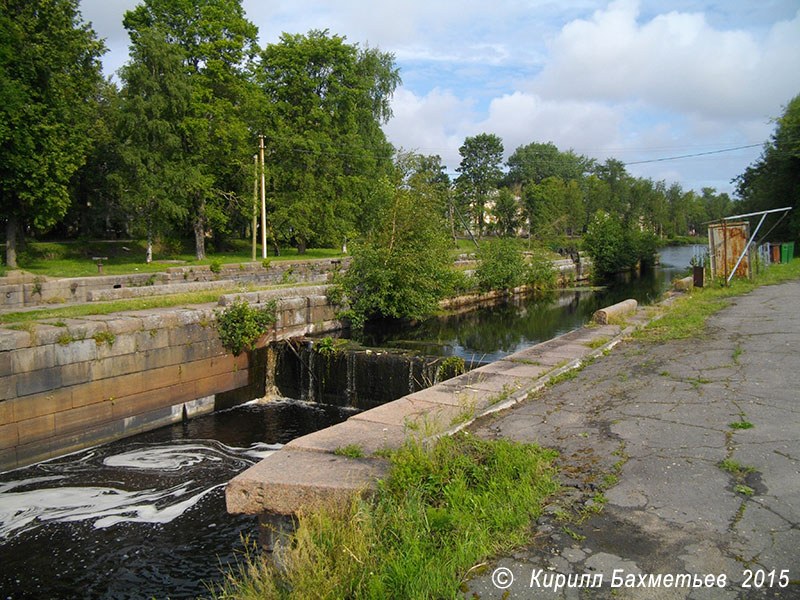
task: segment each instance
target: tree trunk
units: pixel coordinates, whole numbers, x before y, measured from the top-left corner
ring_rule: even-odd
[[[15,269],[18,267],[16,257],[17,243],[16,236],[18,225],[17,217],[14,215],[10,215],[7,220],[6,235],[6,266],[11,269]]]
[[[452,236],[454,244],[454,248],[458,248],[458,241],[456,231],[452,198],[451,198],[448,204],[449,219],[451,228]]]
[[[205,246],[204,209],[205,207],[205,202],[201,201],[198,213],[194,223],[194,229],[196,253],[196,260],[202,260],[206,259]]]
[[[305,239],[306,238],[297,238],[297,242],[296,240],[297,245],[298,255],[302,255],[306,253],[307,247],[307,243]]]
[[[147,239],[146,262],[146,264],[150,264],[152,261],[153,239],[152,228],[151,223],[148,222]]]

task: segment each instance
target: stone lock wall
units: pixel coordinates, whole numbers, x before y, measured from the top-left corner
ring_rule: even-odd
[[[222,265],[220,272],[216,273],[207,265],[167,267],[164,272],[69,278],[52,278],[36,276],[28,273],[17,272],[7,277],[0,277],[0,308],[15,309],[31,306],[52,304],[86,302],[178,293],[226,287],[236,283],[262,285],[285,283],[326,283],[333,274],[347,267],[350,257],[330,259],[316,259],[293,261],[273,261],[266,269],[261,262]]]
[[[261,338],[255,351],[234,357],[221,346],[215,325],[214,306],[143,311],[65,320],[58,325],[37,325],[33,331],[23,331],[0,328],[0,471],[18,467],[106,441],[144,431],[264,396],[267,344],[272,340],[331,330],[340,326],[325,295],[325,285],[248,294],[243,294],[252,303],[277,302],[277,321],[271,331]],[[222,296],[220,305],[230,304],[237,296]]]

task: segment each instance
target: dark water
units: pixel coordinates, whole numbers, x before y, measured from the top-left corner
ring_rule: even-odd
[[[603,289],[589,290],[555,291],[542,295],[514,298],[491,307],[480,308],[466,313],[432,318],[412,326],[400,323],[380,323],[377,327],[367,328],[359,340],[364,346],[381,347],[394,347],[420,351],[428,355],[459,356],[470,362],[494,361],[530,346],[578,328],[590,320],[596,310],[632,297],[644,305],[658,301],[669,287],[672,280],[687,271],[691,259],[699,250],[700,246],[666,247],[660,251],[661,265],[636,277],[624,276]]]
[[[223,487],[232,477],[293,438],[342,421],[354,411],[350,409],[288,401],[268,404],[251,404],[143,434],[0,475],[0,598],[62,599],[191,598],[208,595],[204,582],[219,581],[222,567],[231,564],[242,547],[241,536],[256,532],[256,518],[230,515],[225,512]],[[596,309],[632,296],[647,304],[660,297],[673,277],[685,270],[695,250],[691,247],[662,250],[662,267],[635,280],[621,282],[601,291],[573,291],[517,301],[442,319],[432,319],[412,328],[400,328],[372,336],[368,343],[415,348],[444,355],[455,354],[468,359],[491,360],[583,325]]]
[[[193,598],[208,594],[203,581],[212,582],[221,578],[221,568],[231,563],[242,548],[241,536],[256,533],[256,518],[226,514],[223,487],[231,478],[291,439],[345,420],[353,410],[292,402],[266,404],[250,404],[97,447],[0,475],[0,598],[62,599]]]

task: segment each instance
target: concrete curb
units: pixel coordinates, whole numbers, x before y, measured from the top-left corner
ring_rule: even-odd
[[[425,444],[462,430],[480,417],[507,409],[530,398],[556,378],[602,355],[655,318],[648,307],[633,314],[627,327],[617,325],[585,326],[421,391],[356,415],[339,425],[298,438],[273,455],[235,477],[226,488],[227,512],[266,515],[288,515],[308,506],[319,506],[328,498],[338,498],[341,490],[325,487],[326,475],[315,470],[328,471],[330,458],[337,449],[353,446],[360,448],[363,456],[358,458],[339,457],[333,479],[342,479],[340,471],[347,473],[348,489],[353,493],[372,489],[377,472],[385,472],[385,460],[375,457],[374,452],[399,447],[407,438],[416,437]],[[290,454],[302,460],[304,467],[298,470],[293,469]],[[591,348],[592,342],[607,337],[597,348]],[[353,473],[347,471],[347,464],[353,464]]]

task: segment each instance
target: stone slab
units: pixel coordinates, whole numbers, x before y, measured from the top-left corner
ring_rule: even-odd
[[[434,428],[439,429],[447,429],[452,421],[462,409],[455,406],[441,404],[419,399],[412,399],[407,396],[363,412],[350,418],[352,420],[368,421],[382,425],[390,425],[404,427],[411,430],[428,429]]]
[[[372,422],[350,418],[344,422],[303,436],[295,439],[285,445],[285,449],[333,453],[339,448],[353,445],[361,447],[365,455],[369,456],[382,449],[393,449],[401,446],[406,437],[403,427],[387,424],[379,426]]]
[[[382,459],[353,459],[317,452],[283,449],[269,456],[231,480],[226,489],[227,510],[231,513],[260,514],[267,512],[282,514],[295,514],[299,508],[310,511],[325,506],[349,501],[355,494],[362,493],[373,487],[376,480],[386,476],[388,469],[388,462]]]

